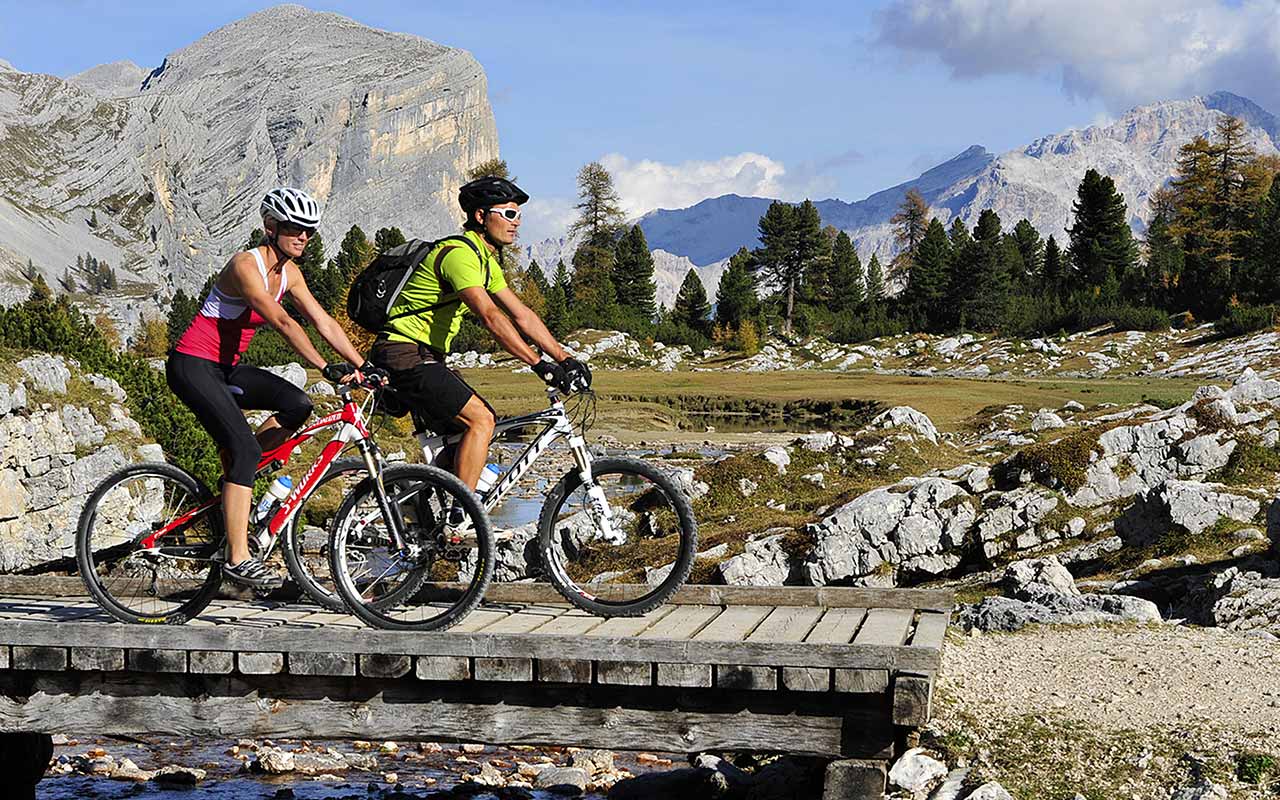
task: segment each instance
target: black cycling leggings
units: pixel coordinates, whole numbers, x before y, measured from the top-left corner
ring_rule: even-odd
[[[226,481],[252,488],[262,450],[241,409],[276,411],[274,415],[280,426],[291,431],[299,428],[312,412],[312,403],[306,393],[286,380],[263,369],[245,365],[229,366],[198,357],[171,351],[166,364],[166,375],[169,387],[193,412],[218,446],[230,454],[231,462]]]

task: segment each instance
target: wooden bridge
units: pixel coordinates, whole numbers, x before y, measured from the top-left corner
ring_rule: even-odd
[[[886,766],[910,730],[926,722],[953,598],[947,590],[688,586],[667,605],[641,618],[600,619],[571,608],[548,586],[533,584],[494,585],[482,607],[444,634],[371,631],[349,616],[318,611],[314,606],[273,602],[215,602],[195,622],[173,628],[112,623],[87,597],[17,594],[11,582],[0,595],[0,731],[213,737],[337,738],[478,741],[494,744],[549,744],[667,752],[766,751],[829,757],[826,798],[879,797],[885,788]]]

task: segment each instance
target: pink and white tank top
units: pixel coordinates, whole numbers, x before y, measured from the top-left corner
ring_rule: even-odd
[[[176,352],[209,360],[226,365],[235,365],[248,347],[256,331],[266,320],[250,307],[246,299],[227,295],[220,290],[215,282],[196,316],[175,345]],[[266,289],[270,289],[264,260],[256,247],[251,251],[256,261]],[[282,271],[280,288],[275,298],[279,303],[287,288],[287,271]]]

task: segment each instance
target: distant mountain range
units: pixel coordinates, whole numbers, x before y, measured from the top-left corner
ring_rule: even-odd
[[[1211,135],[1217,122],[1225,115],[1238,117],[1248,125],[1246,142],[1264,154],[1280,155],[1280,120],[1251,101],[1224,91],[1205,96],[1135,107],[1115,121],[1040,138],[1021,149],[995,156],[977,144],[914,178],[852,203],[830,199],[815,202],[824,223],[848,232],[865,261],[875,252],[886,265],[899,252],[890,221],[908,189],[916,188],[944,224],[958,216],[972,227],[983,208],[994,208],[1007,228],[1025,216],[1044,236],[1053,235],[1064,245],[1079,182],[1090,167],[1112,177],[1127,203],[1132,228],[1141,235],[1150,217],[1150,195],[1174,175],[1178,149],[1198,135]],[[712,295],[726,259],[741,247],[757,247],[757,223],[773,200],[767,198],[727,195],[708,199],[684,209],[654,211],[637,220],[651,248],[686,258],[698,267]],[[672,268],[682,269],[677,285],[687,267],[672,261]]]

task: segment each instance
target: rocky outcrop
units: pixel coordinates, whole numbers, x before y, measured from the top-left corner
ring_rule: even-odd
[[[303,187],[317,196],[326,208],[321,233],[334,243],[356,222],[369,233],[384,225],[401,225],[407,234],[431,236],[457,228],[456,191],[469,167],[498,155],[497,134],[483,70],[470,54],[413,36],[372,29],[341,16],[284,4],[230,24],[173,53],[129,90],[130,69],[98,69],[69,80],[0,69],[0,161],[10,166],[0,174],[0,263],[17,268],[31,258],[51,286],[77,255],[89,252],[117,269],[121,282],[149,283],[163,299],[178,287],[192,292],[240,246],[258,221],[258,199],[269,187],[284,184]]]
[[[104,376],[80,373],[76,364],[57,356],[40,354],[17,362],[25,378],[0,387],[0,473],[0,573],[26,570],[73,556],[76,524],[85,499],[108,473],[128,462],[159,458],[158,447],[144,443],[138,426],[121,403],[126,399],[118,383]],[[102,393],[91,407],[68,404],[57,408],[52,403],[35,406],[28,401],[29,391],[56,401],[76,380]]]
[[[968,492],[953,482],[942,478],[911,478],[894,485],[873,490],[836,509],[808,530],[816,544],[802,568],[809,584],[818,585],[848,580],[865,585],[892,585],[897,570],[936,576],[955,568],[961,561],[960,549],[976,514],[973,502]]]

